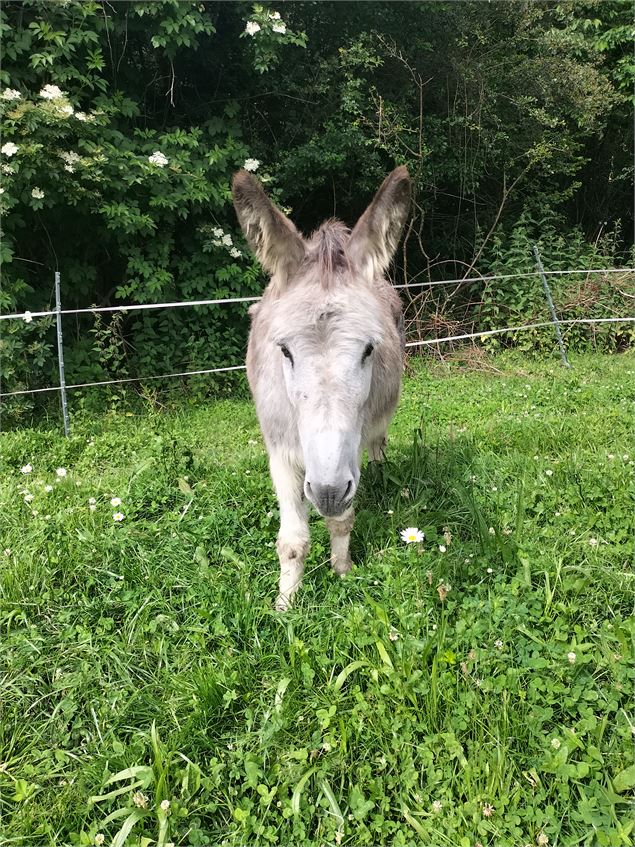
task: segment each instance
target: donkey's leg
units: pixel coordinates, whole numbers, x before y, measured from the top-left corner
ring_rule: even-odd
[[[349,571],[352,565],[349,551],[350,535],[354,524],[355,514],[352,505],[340,516],[336,518],[326,518],[326,523],[329,530],[331,542],[331,564],[334,572],[339,575],[343,575]]]
[[[385,456],[385,451],[387,442],[386,437],[386,432],[384,431],[371,440],[368,445],[368,451],[369,461],[374,462],[380,462],[384,460]]]
[[[280,514],[280,527],[276,546],[280,563],[279,595],[276,601],[276,610],[285,611],[291,604],[293,596],[300,585],[304,570],[304,563],[309,547],[308,507],[303,495],[303,473],[291,465],[278,453],[272,453],[270,457],[270,471],[279,502]]]

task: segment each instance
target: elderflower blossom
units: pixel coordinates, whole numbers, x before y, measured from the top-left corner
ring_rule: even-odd
[[[39,93],[39,97],[43,99],[51,100],[63,98],[64,94],[58,86],[54,85],[48,84],[41,89]]]
[[[277,33],[284,34],[286,33],[286,26],[284,22],[279,22],[281,23],[276,23],[272,25],[272,30]]]
[[[64,160],[68,165],[73,165],[80,161],[80,156],[77,152],[73,151],[63,151],[59,153],[60,158]]]
[[[69,117],[74,114],[74,107],[69,104],[61,104],[58,108],[58,113],[64,116]]]
[[[5,156],[10,157],[14,155],[18,152],[19,147],[12,142],[6,142],[0,149],[0,153]]]
[[[35,199],[43,199],[45,195],[44,191],[38,187],[34,187],[31,192],[31,196]]]
[[[241,253],[237,248],[233,247],[232,247],[229,252],[232,257],[235,258],[240,258],[242,254]]]
[[[0,95],[1,99],[5,100],[10,101],[21,99],[21,93],[17,90],[8,88],[3,90],[2,94]]]
[[[148,157],[148,161],[153,164],[157,165],[159,167],[163,167],[168,164],[168,158],[160,151],[155,151],[152,155]]]
[[[254,21],[248,21],[245,28],[245,31],[248,35],[253,36],[261,29],[260,25]]]
[[[401,539],[407,544],[414,543],[419,543],[423,542],[424,538],[424,533],[415,527],[408,527],[400,532]]]
[[[85,121],[89,120],[89,116],[85,114],[87,113],[81,112],[76,112],[75,114],[75,118],[80,121]]]
[[[221,239],[221,243],[225,246],[230,247],[233,245],[233,241],[231,235],[229,234],[224,234]]]
[[[252,158],[248,158],[244,163],[243,168],[250,172],[254,172],[258,169],[260,165],[260,161],[256,159]]]
[[[270,12],[269,14],[269,18],[273,20],[278,20],[282,19],[280,13],[276,11],[277,12]]]

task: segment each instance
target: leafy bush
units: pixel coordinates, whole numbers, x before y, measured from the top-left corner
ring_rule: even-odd
[[[408,164],[415,183],[414,215],[395,272],[406,280],[527,267],[524,243],[540,234],[547,255],[552,244],[558,259],[622,258],[629,245],[632,191],[630,96],[633,77],[628,6],[616,0],[558,4],[445,4],[434,3],[286,4],[280,12],[265,4],[181,2],[57,3],[27,0],[0,8],[3,60],[0,76],[0,118],[2,122],[2,310],[20,312],[50,307],[54,269],[62,271],[62,301],[67,308],[258,294],[264,279],[244,248],[230,204],[231,173],[247,163],[307,231],[334,212],[352,224],[382,177],[397,162]],[[97,340],[103,327],[90,316],[64,320],[69,383],[232,364],[242,360],[247,327],[246,308],[127,313],[117,330],[122,359],[105,356]],[[49,384],[55,378],[54,339],[50,322],[26,327],[3,325],[2,390]],[[487,289],[480,311],[459,298],[465,314],[448,316],[449,325],[482,315],[492,322],[496,307],[527,319],[539,305],[510,289]],[[15,416],[23,415],[31,402],[26,395],[10,406]],[[604,220],[617,239],[607,246]]]

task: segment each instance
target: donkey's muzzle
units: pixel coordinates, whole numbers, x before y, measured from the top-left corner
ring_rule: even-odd
[[[356,489],[355,481],[351,478],[339,485],[327,485],[316,483],[305,480],[304,488],[305,494],[323,517],[337,517],[345,512],[352,500]]]

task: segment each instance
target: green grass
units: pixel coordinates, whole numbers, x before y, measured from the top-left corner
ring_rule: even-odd
[[[247,401],[210,402],[157,412],[136,402],[93,417],[77,409],[68,441],[55,429],[31,429],[2,435],[0,481],[0,843],[54,845],[104,843],[210,845],[536,845],[628,845],[633,843],[634,633],[632,401],[634,356],[575,356],[571,372],[552,362],[498,356],[482,370],[418,362],[406,381],[385,465],[364,470],[352,546],[356,566],[344,581],[330,574],[325,526],[315,517],[305,580],[295,608],[283,617],[273,611],[278,568],[275,550],[277,511],[253,408]],[[415,525],[427,534],[423,547],[401,543],[398,529]],[[57,482],[56,467],[67,468],[67,477]]]

